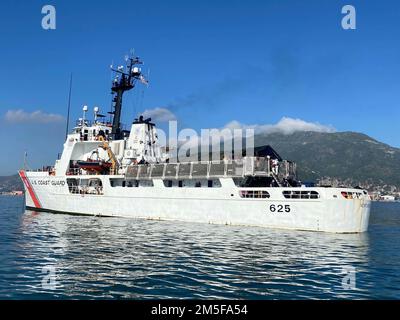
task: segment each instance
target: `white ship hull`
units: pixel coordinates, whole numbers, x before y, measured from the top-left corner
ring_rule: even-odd
[[[299,230],[320,231],[339,233],[354,233],[365,232],[368,227],[371,201],[367,194],[358,189],[328,188],[287,188],[283,187],[263,188],[241,188],[236,186],[230,178],[220,178],[221,186],[217,188],[171,188],[165,187],[161,179],[153,179],[154,187],[112,187],[109,180],[110,176],[98,175],[92,177],[102,179],[102,194],[72,194],[65,180],[71,176],[52,176],[44,172],[29,172],[21,171],[20,174],[25,186],[26,207],[30,209],[63,213],[119,217],[170,220],[204,223],[253,226]],[[319,199],[287,199],[283,196],[283,192],[289,190],[312,190],[318,192]],[[270,198],[241,198],[239,192],[243,189],[269,192]],[[343,191],[358,196],[353,198],[346,198],[342,195]]]

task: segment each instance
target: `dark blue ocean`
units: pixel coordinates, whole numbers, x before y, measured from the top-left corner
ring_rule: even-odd
[[[25,211],[22,197],[10,197],[0,196],[0,299],[152,299],[156,298],[233,299],[400,299],[400,203],[373,203],[369,231],[364,234],[342,235],[323,233],[275,230],[262,228],[224,226],[175,222],[135,220],[131,219],[86,217]]]

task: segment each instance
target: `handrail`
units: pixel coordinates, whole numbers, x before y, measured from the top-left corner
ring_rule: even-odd
[[[126,168],[125,177],[135,179],[151,179],[156,178],[160,179],[199,178],[226,177],[264,176],[277,176],[271,169],[271,164],[269,158],[257,157],[244,157],[243,159],[237,160],[205,161],[155,164],[139,164],[131,165]],[[294,163],[282,160],[283,166],[279,166],[279,175],[284,178],[288,178],[292,176],[295,169]]]
[[[207,161],[189,162],[150,164],[135,164],[127,166],[125,170],[125,177],[131,179],[191,179],[195,178],[202,179],[232,177],[263,176],[272,177],[276,180],[289,179],[296,179],[296,164],[292,162],[284,160],[279,163],[278,168],[269,158],[257,157],[244,157],[243,159],[235,160]],[[79,168],[70,168],[66,175],[82,175],[83,171]]]

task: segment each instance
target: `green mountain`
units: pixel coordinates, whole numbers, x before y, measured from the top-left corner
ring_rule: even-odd
[[[271,145],[283,158],[297,162],[299,178],[303,180],[316,180],[323,177],[327,177],[350,181],[354,184],[365,184],[392,185],[400,187],[400,149],[392,147],[386,144],[380,142],[364,134],[352,132],[323,133],[317,132],[296,132],[290,135],[278,134],[278,133],[259,135],[255,137],[255,145]]]

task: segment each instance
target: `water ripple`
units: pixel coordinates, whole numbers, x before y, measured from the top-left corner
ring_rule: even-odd
[[[400,282],[397,276],[400,258],[395,242],[400,237],[400,204],[374,204],[369,232],[361,235],[341,235],[322,233],[275,230],[271,229],[115,218],[80,217],[47,213],[24,212],[21,198],[1,197],[0,256],[0,297],[15,299],[24,298],[39,299],[48,298],[99,299],[119,298],[138,299],[171,298],[271,299],[400,298]],[[353,267],[356,271],[356,286],[345,290],[342,285],[344,267]],[[43,288],[44,268],[55,267],[55,288]]]

